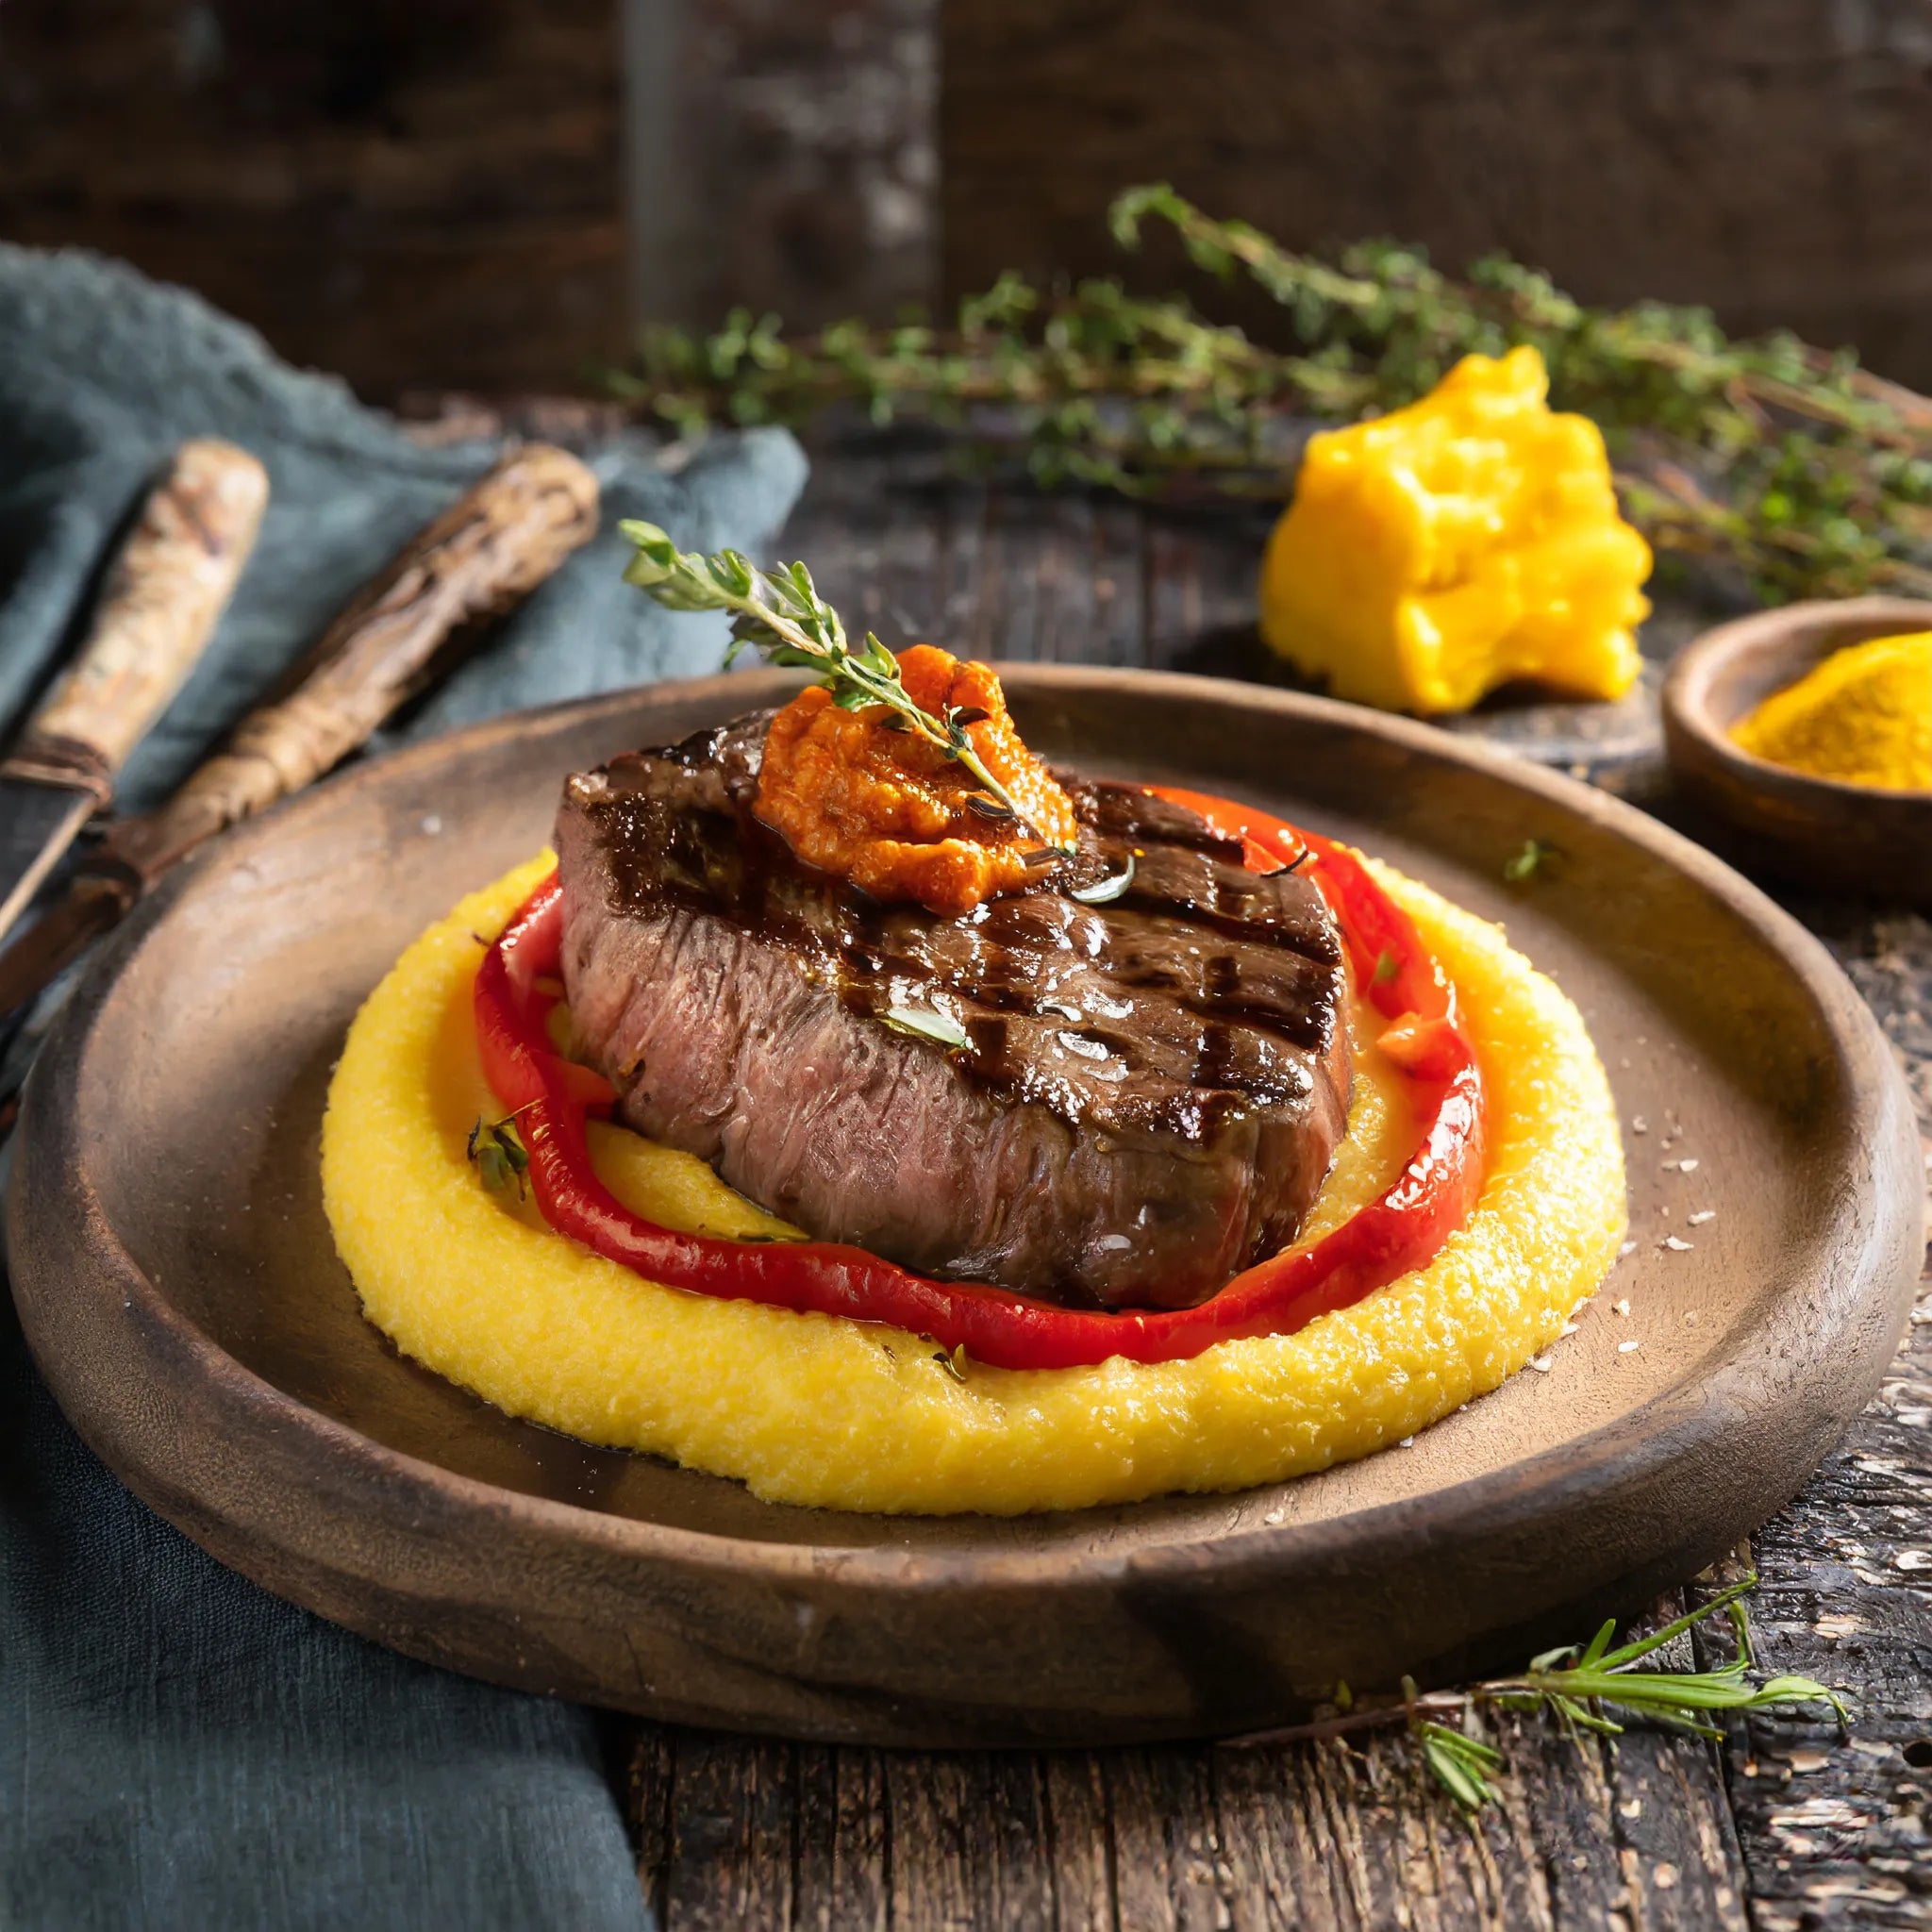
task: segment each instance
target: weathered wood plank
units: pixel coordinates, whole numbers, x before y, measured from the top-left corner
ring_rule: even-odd
[[[1151,658],[1163,668],[1249,677],[1269,675],[1271,669],[1254,635],[1257,602],[1256,581],[1267,531],[1266,522],[1243,516],[1231,521],[1170,517],[1148,519],[1145,527],[1145,598]]]
[[[637,309],[641,317],[714,328],[734,304],[780,312],[791,325],[811,327],[856,312],[887,322],[908,305],[930,302],[937,275],[937,0],[797,0],[778,8],[763,0],[630,0]]]
[[[889,1845],[883,1764],[877,1752],[801,1745],[797,1754],[797,1881],[792,1924],[818,1932],[881,1932],[891,1923]]]
[[[1027,493],[1002,493],[990,497],[974,635],[970,640],[973,655],[1107,664],[1144,662],[1147,629],[1143,604],[1141,520],[1130,507],[1087,499],[1043,499]]]
[[[1757,1932],[1813,1932],[1813,1928],[1901,1928],[1932,1924],[1932,1271],[1887,1385],[1803,1496],[1753,1540],[1763,1580],[1752,1609],[1766,1664],[1808,1674],[1842,1689],[1853,1707],[1844,1736],[1830,1724],[1753,1717],[1729,1758],[1731,1798],[1751,1879]],[[1869,917],[1825,903],[1794,907],[1826,941],[1873,1007],[1908,1074],[1932,1175],[1932,924],[1909,914]]]
[[[1224,1860],[1213,1807],[1211,1756],[1201,1751],[1163,1747],[1100,1754],[1100,1768],[1109,1800],[1116,1915],[1121,1927],[1185,1927],[1187,1932],[1209,1932],[1230,1922]]]
[[[924,461],[882,459],[873,465],[824,464],[784,534],[783,555],[806,558],[825,596],[842,612],[852,629],[874,628],[890,640],[949,642],[969,608],[970,590],[960,579],[962,569],[970,571],[972,543],[980,508],[979,492],[959,489]]]
[[[675,1733],[665,1726],[641,1726],[632,1751],[625,1794],[627,1815],[637,1847],[641,1887],[658,1926],[669,1924],[666,1887],[670,1872],[675,1778]]]
[[[663,1868],[652,1877],[661,1892],[664,1924],[702,1932],[731,1932],[731,1928],[791,1924],[793,1915],[799,1794],[793,1778],[795,1751],[790,1742],[688,1731],[677,1734]]]
[[[1056,1924],[1059,1932],[1108,1932],[1116,1924],[1113,1848],[1109,1819],[1109,1799],[1102,1765],[1093,1754],[1048,1753],[1041,1760],[1046,1789]]]
[[[1907,1927],[1932,1924],[1932,1596],[1924,1583],[1932,1471],[1925,1428],[1932,1412],[1932,1353],[1923,1320],[1884,1393],[1798,1503],[1773,1521],[1755,1541],[1764,1578],[1754,1605],[1754,1621],[1767,1665],[1813,1674],[1843,1691],[1853,1711],[1844,1734],[1828,1723],[1753,1716],[1728,1762],[1732,1804],[1752,1880],[1754,1920],[1762,1932],[1807,1932],[1825,1926]]]
[[[921,1754],[885,1754],[885,1781],[893,1844],[891,1877],[892,1924],[967,1928],[987,1925],[1047,1928],[1054,1924],[1054,1892],[1043,1786],[1038,1759],[1024,1753]]]
[[[420,383],[565,387],[625,346],[625,230],[620,165],[622,70],[613,0],[557,0],[541,8],[498,0],[397,7],[372,0],[291,5],[290,0],[109,0],[82,9],[53,0],[17,0],[0,18],[0,232],[14,242],[92,246],[192,288],[258,327],[289,359],[336,370],[372,395]]]
[[[1109,197],[1130,183],[1166,178],[1216,212],[1248,218],[1301,248],[1391,234],[1423,242],[1453,268],[1500,248],[1553,272],[1585,300],[1701,302],[1740,326],[1789,325],[1822,343],[1854,342],[1906,380],[1932,367],[1921,313],[1932,237],[1914,146],[1932,103],[1921,12],[1905,5],[1771,0],[1750,7],[1647,6],[1621,0],[1549,8],[1480,0],[1373,0],[1317,8],[1227,0],[1214,6],[1093,6],[1087,0],[956,0],[941,10],[941,215],[947,287],[977,291],[1007,267],[1077,275],[1119,272],[1103,217]],[[1172,267],[1160,257],[1138,272],[1157,287]]]
[[[1365,1928],[1562,1927],[1616,1923],[1661,1928],[1744,1927],[1742,1868],[1717,1769],[1696,1742],[1636,1733],[1615,1749],[1574,1745],[1533,1724],[1511,1722],[1497,1733],[1512,1763],[1502,1804],[1473,1831],[1435,1788],[1402,1737],[1257,1750],[1168,1747],[1099,1753],[948,1755],[799,1748],[648,1726],[641,1737],[632,1802],[644,1804],[641,1881],[669,1928],[752,1925],[940,1927],[984,1924],[1105,1928]]]
[[[1436,1789],[1406,1739],[1379,1736],[1356,1751],[1338,1742],[1254,1753],[1224,1750],[1216,1754],[1219,1820],[1232,1875],[1236,1926],[1380,1927],[1553,1927],[1607,1924],[1620,1912],[1654,1927],[1742,1927],[1740,1858],[1729,1832],[1723,1784],[1706,1749],[1675,1739],[1634,1736],[1613,1755],[1593,1743],[1575,1746],[1530,1720],[1507,1720],[1491,1732],[1510,1761],[1500,1805],[1473,1832]]]

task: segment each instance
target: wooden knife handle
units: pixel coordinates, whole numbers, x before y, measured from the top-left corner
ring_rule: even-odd
[[[530,444],[511,452],[450,508],[417,535],[339,616],[297,669],[292,689],[243,718],[222,750],[201,766],[158,813],[123,822],[109,832],[104,855],[150,875],[210,836],[308,785],[364,742],[391,713],[427,683],[445,641],[508,610],[550,575],[598,526],[598,483],[576,458],[546,444]]]
[[[114,774],[182,685],[208,641],[252,550],[270,491],[265,470],[252,455],[223,441],[196,440],[182,444],[152,491],[111,569],[81,651],[36,711],[0,774],[46,779],[94,791],[103,803],[110,796]]]

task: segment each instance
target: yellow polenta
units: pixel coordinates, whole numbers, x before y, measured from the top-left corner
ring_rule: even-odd
[[[1383,866],[1374,868],[1455,979],[1491,1087],[1492,1157],[1476,1211],[1429,1265],[1289,1337],[1228,1341],[1188,1361],[1011,1373],[973,1363],[958,1381],[918,1337],[873,1324],[697,1296],[650,1283],[546,1229],[533,1211],[485,1191],[464,1152],[471,1124],[497,1110],[480,1076],[469,1011],[480,935],[493,935],[550,865],[546,857],[467,899],[412,945],[358,1014],[333,1081],[323,1136],[323,1191],[336,1240],[369,1315],[406,1353],[507,1410],[596,1443],[650,1451],[729,1477],[771,1500],[874,1511],[1013,1513],[1254,1486],[1361,1456],[1409,1435],[1506,1379],[1550,1341],[1607,1274],[1625,1229],[1621,1146],[1605,1074],[1576,1009],[1491,926]],[[608,1126],[593,1129],[593,1153],[608,1182],[634,1209],[666,1224],[732,1235],[779,1229],[694,1159]],[[1312,1234],[1385,1183],[1402,1136],[1382,1082],[1368,1078]]]

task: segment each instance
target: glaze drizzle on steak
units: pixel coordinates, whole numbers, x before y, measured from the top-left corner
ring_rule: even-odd
[[[990,1281],[1075,1305],[1175,1307],[1202,1301],[1242,1267],[1291,1240],[1327,1171],[1345,1121],[1349,1089],[1341,941],[1314,886],[1293,874],[1257,874],[1193,813],[1126,786],[1058,774],[1076,805],[1080,851],[1032,888],[946,920],[915,906],[881,905],[803,865],[751,813],[765,713],[570,779],[556,830],[565,900],[564,978],[580,1042],[620,1091],[622,1118],[643,1133],[708,1159],[730,1185],[821,1239],[852,1241],[935,1277]],[[1078,897],[1126,870],[1125,891],[1101,905]]]

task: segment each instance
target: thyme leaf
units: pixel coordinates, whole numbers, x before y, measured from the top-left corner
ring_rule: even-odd
[[[1130,852],[1123,871],[1089,886],[1069,890],[1067,896],[1082,904],[1096,905],[1111,903],[1121,898],[1130,889],[1136,874],[1136,859]]]
[[[878,1015],[883,1024],[898,1031],[935,1041],[948,1048],[961,1047],[968,1044],[968,1036],[964,1028],[951,1017],[929,1008],[895,1004]]]
[[[1531,837],[1525,841],[1518,853],[1507,861],[1503,869],[1503,879],[1511,884],[1524,883],[1541,871],[1546,860],[1557,854],[1557,847]]]

